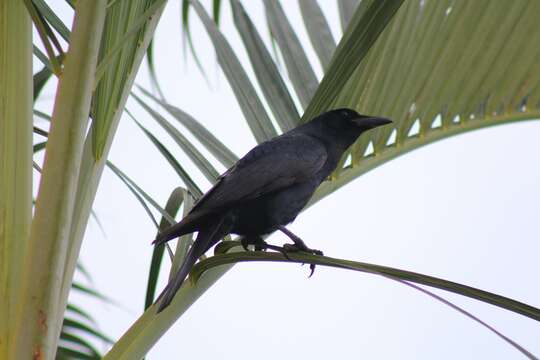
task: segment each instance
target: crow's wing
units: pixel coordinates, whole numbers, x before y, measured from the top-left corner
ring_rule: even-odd
[[[205,213],[232,206],[290,186],[310,179],[322,168],[327,159],[327,152],[323,143],[312,137],[302,134],[288,134],[260,144],[250,151],[231,168],[221,176],[217,183],[198,201],[192,210],[192,214],[201,212]]]
[[[318,140],[304,134],[287,134],[261,144],[254,148],[218,179],[217,183],[204,195],[198,201],[187,216],[178,223],[160,232],[154,241],[155,244],[160,244],[178,236],[199,230],[201,225],[224,209],[229,208],[241,203],[310,179],[323,167],[327,159],[326,147]]]

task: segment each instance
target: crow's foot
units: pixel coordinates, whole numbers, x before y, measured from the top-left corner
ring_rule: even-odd
[[[283,247],[272,245],[266,242],[260,237],[243,237],[241,240],[241,244],[245,251],[249,251],[248,245],[254,245],[255,251],[260,251],[273,250],[280,253],[288,260],[291,260]]]
[[[302,251],[310,253],[317,255],[323,255],[322,251],[309,248],[302,239],[283,226],[279,226],[281,227],[277,228],[281,231],[291,239],[294,243],[294,245],[289,244],[284,246],[285,250],[290,249],[291,252],[298,251]]]
[[[296,244],[284,244],[283,249],[287,252],[304,252],[316,255],[324,255],[322,251],[316,249],[312,249],[306,246],[303,242],[301,246],[299,246],[299,245],[295,243]]]
[[[277,228],[290,238],[295,244],[284,244],[283,249],[287,252],[296,252],[301,251],[309,253],[316,255],[323,255],[322,251],[309,248],[302,239],[283,226]],[[311,271],[309,277],[311,277],[315,270],[315,264],[310,264],[310,269]]]
[[[291,244],[284,244],[283,249],[287,252],[300,252],[300,251],[316,255],[318,255],[322,256],[323,252],[319,250],[308,248],[302,240],[301,245],[297,244],[299,243]],[[316,266],[315,264],[310,264],[310,273],[308,277],[309,278],[313,275],[315,270]]]
[[[285,247],[282,247],[269,244],[265,242],[265,249],[268,249],[276,251],[282,254],[287,260],[291,260],[286,251]]]

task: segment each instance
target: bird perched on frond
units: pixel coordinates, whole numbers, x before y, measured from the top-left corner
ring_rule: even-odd
[[[344,108],[329,111],[298,127],[270,140],[257,145],[220,177],[214,186],[198,200],[187,216],[178,223],[166,229],[157,236],[154,243],[158,245],[177,237],[194,232],[198,232],[198,236],[187,253],[184,262],[158,298],[160,312],[168,306],[198,258],[225,236],[232,233],[242,235],[242,246],[254,245],[258,249],[272,249],[282,251],[304,251],[321,255],[320,251],[308,248],[304,242],[284,226],[292,222],[307,203],[316,189],[334,170],[343,154],[365,130],[366,131],[392,122],[384,118],[361,115],[351,109]],[[266,243],[260,236],[279,230],[290,238],[294,244],[278,247]]]

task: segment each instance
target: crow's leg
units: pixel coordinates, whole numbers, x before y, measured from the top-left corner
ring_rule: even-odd
[[[279,252],[285,256],[287,260],[290,260],[284,248],[282,247],[269,244],[263,240],[261,236],[244,236],[241,240],[241,244],[246,251],[250,250],[248,248],[249,245],[254,245],[256,251],[263,251],[268,249],[273,250]]]
[[[248,247],[249,245],[253,245],[254,246],[256,251],[260,251],[269,248],[267,243],[260,236],[256,235],[246,235],[242,237],[241,242],[242,247],[243,246],[244,250],[248,251]]]
[[[249,251],[248,245],[254,245],[255,247],[262,241],[263,241],[260,236],[252,235],[246,235],[241,238],[241,244],[245,251]]]
[[[284,226],[280,225],[278,229],[290,238],[295,244],[284,244],[283,249],[287,252],[293,252],[302,251],[317,255],[323,255],[323,252],[319,250],[309,248],[302,239],[293,233]],[[310,274],[308,277],[312,276],[315,270],[315,264],[310,264]]]
[[[310,253],[317,255],[323,255],[323,252],[319,250],[309,248],[302,239],[283,226],[279,226],[278,229],[290,238],[294,243],[294,245],[289,244],[285,244],[284,249],[291,252],[298,251],[302,251]]]

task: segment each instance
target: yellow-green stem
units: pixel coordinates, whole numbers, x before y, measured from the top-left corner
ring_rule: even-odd
[[[143,40],[138,44],[138,48],[118,103],[105,141],[105,145],[100,159],[96,160],[94,156],[92,140],[94,129],[93,125],[87,136],[83,152],[80,173],[76,193],[76,202],[74,212],[74,219],[70,231],[70,240],[67,256],[67,260],[64,268],[63,277],[62,293],[66,299],[70,289],[74,271],[88,220],[97,189],[118,124],[126,102],[129,95],[139,67],[149,45],[166,3],[164,0],[161,6],[157,9],[155,14],[150,18],[145,26],[145,34]]]
[[[14,309],[18,299],[20,287],[20,269],[30,231],[32,204],[32,33],[31,22],[23,2],[16,0],[0,1],[0,359],[7,359],[11,340]]]
[[[15,344],[11,348],[11,359],[54,359],[64,311],[64,299],[62,299],[62,280],[68,246],[78,176],[85,131],[88,123],[89,113],[100,41],[106,10],[106,0],[82,0],[77,3],[70,45],[64,64],[64,70],[59,80],[41,180],[30,237],[30,241],[22,270],[24,278],[22,293],[17,314],[17,327],[14,340]]]

